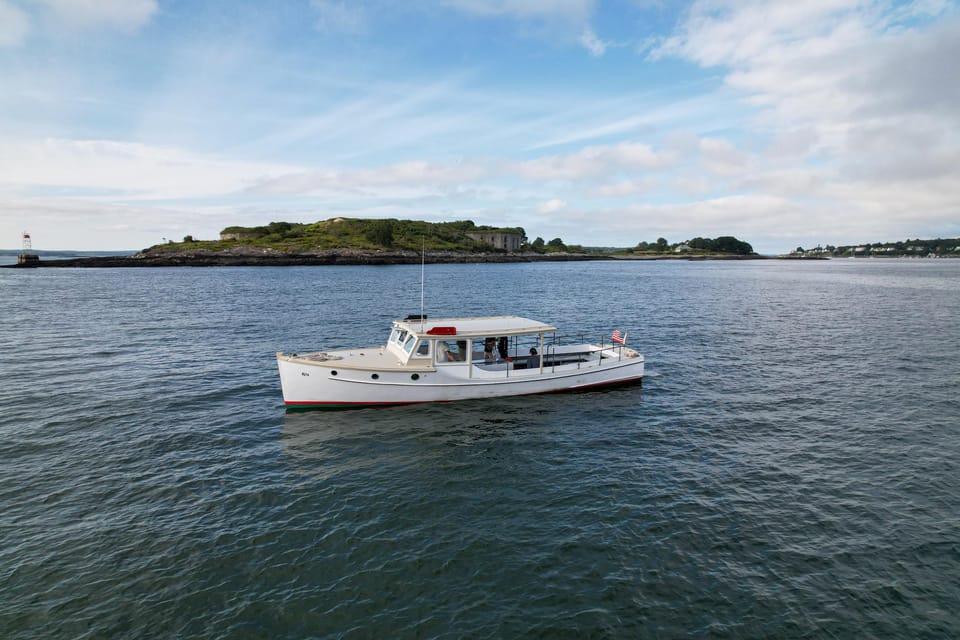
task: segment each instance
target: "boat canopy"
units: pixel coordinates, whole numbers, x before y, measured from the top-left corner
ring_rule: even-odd
[[[456,336],[466,338],[483,338],[491,336],[503,336],[547,333],[556,332],[556,327],[538,321],[516,316],[492,316],[489,317],[441,318],[421,321],[417,320],[394,321],[394,325],[422,337],[429,335],[434,336]]]

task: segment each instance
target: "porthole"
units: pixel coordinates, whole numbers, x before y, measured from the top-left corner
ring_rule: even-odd
[[[371,377],[373,380],[377,380],[379,379],[379,375],[375,373],[371,375]]]
[[[420,379],[418,378],[420,378],[419,374],[415,373],[411,375],[411,379],[415,381]]]
[[[332,370],[331,372],[331,376],[335,376],[337,375],[337,371],[336,370]]]

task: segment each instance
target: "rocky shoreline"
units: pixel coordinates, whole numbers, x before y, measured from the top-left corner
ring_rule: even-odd
[[[193,250],[189,251],[165,251],[149,250],[129,256],[90,257],[34,261],[29,265],[6,265],[7,268],[76,268],[155,267],[260,266],[384,265],[417,264],[423,260],[428,263],[496,263],[616,260],[652,260],[757,259],[763,256],[690,256],[679,254],[655,255],[615,255],[572,253],[472,253],[449,251],[429,251],[422,257],[418,252],[338,249],[301,253],[291,253],[268,249],[245,247],[224,251]]]
[[[49,260],[40,260],[30,265],[35,268],[118,267],[181,267],[230,266],[293,266],[418,264],[422,260],[419,253],[404,251],[395,252],[364,250],[336,249],[304,253],[290,253],[267,249],[244,248],[237,250],[215,252],[202,250],[169,252],[157,251],[147,251],[128,256],[89,257]],[[426,253],[423,259],[428,263],[523,262],[585,260],[603,259],[605,257],[580,254],[553,254],[465,253],[459,252],[435,251]]]

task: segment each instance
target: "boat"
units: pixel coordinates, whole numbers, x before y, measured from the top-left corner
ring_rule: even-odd
[[[626,334],[618,331],[596,343],[559,344],[556,326],[517,316],[469,317],[432,319],[420,314],[393,321],[387,342],[382,346],[301,353],[276,353],[284,402],[287,409],[338,408],[402,405],[573,391],[641,381],[644,375],[644,355],[626,346]]]

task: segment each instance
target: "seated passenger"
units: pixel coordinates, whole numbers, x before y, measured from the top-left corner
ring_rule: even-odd
[[[455,355],[455,360],[460,361],[466,361],[467,357],[467,340],[461,340],[457,342],[457,352]]]
[[[532,368],[540,369],[540,357],[536,348],[535,347],[531,347],[529,352],[530,354],[527,359],[527,368],[534,369]]]
[[[436,356],[437,362],[451,362],[456,360],[455,354],[451,352],[446,341],[438,341],[436,344]]]

